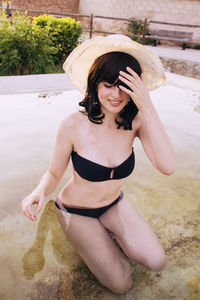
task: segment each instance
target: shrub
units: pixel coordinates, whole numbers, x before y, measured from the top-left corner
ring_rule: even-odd
[[[0,29],[0,75],[11,75],[34,74],[47,73],[53,65],[52,56],[55,52],[51,42],[48,36],[48,32],[46,28],[42,28],[31,23],[31,19],[25,15],[21,15],[17,14],[17,16],[13,17],[12,24],[8,19],[4,12],[1,16]]]
[[[51,16],[46,15],[42,15],[38,17],[34,17],[33,22],[33,24],[40,27],[41,28],[46,28],[48,31],[49,38],[52,42],[53,46],[56,50],[56,54],[53,56],[55,65],[56,64],[62,64],[71,51],[78,45],[78,41],[83,31],[80,23],[69,17],[63,18],[58,18]]]
[[[67,55],[77,46],[79,38],[82,32],[81,24],[70,18],[66,18],[58,19],[54,17],[45,15],[38,17],[34,17],[33,22],[30,16],[17,14],[17,15],[13,17],[12,22],[9,21],[4,11],[0,17],[0,75],[12,75],[37,74],[57,72],[61,72],[62,68],[62,64]]]
[[[193,47],[193,49],[200,50],[200,44],[195,44]]]
[[[127,28],[129,32],[135,35],[142,35],[143,31],[143,28],[144,24],[143,20],[138,20],[134,17],[130,19],[128,24],[128,28]],[[146,33],[147,36],[151,34],[150,27],[150,22],[147,22]],[[145,38],[145,44],[151,44],[154,42],[149,38]],[[141,38],[139,37],[134,37],[133,35],[132,39],[139,43],[141,42]]]

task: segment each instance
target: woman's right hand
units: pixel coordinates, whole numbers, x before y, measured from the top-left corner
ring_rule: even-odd
[[[43,193],[38,193],[40,192],[33,191],[32,193],[23,199],[21,203],[23,212],[25,216],[29,218],[30,220],[35,221],[37,220],[37,215],[41,210],[43,206],[45,197]],[[36,204],[36,207],[34,207],[34,204]]]

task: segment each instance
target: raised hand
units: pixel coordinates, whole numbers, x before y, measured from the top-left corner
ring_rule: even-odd
[[[144,82],[143,78],[143,74],[142,73],[140,78],[137,73],[133,71],[130,67],[127,67],[127,73],[122,71],[119,72],[119,79],[127,85],[130,89],[127,88],[119,84],[119,88],[130,96],[138,108],[141,112],[145,111],[145,109],[147,109],[149,104],[151,103],[150,99],[149,92]]]

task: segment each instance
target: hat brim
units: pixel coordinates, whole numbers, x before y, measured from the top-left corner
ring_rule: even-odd
[[[64,68],[66,74],[71,81],[74,86],[83,94],[85,93],[87,86],[87,80],[90,68],[96,59],[100,56],[106,53],[115,51],[124,52],[129,54],[133,56],[139,63],[141,67],[145,84],[149,90],[153,90],[163,85],[166,79],[163,67],[161,62],[158,56],[146,47],[128,38],[114,37],[110,36],[108,37],[96,37],[86,41],[81,44],[73,50],[67,58],[63,65],[63,70]]]

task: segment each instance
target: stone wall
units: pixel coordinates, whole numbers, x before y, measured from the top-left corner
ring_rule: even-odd
[[[200,24],[200,0],[153,0],[149,1],[145,0],[101,0],[103,1],[95,0],[11,0],[12,7],[17,8],[34,9],[51,11],[71,13],[91,14],[114,17],[128,18],[135,17],[139,19],[147,18],[150,20],[178,23],[191,24]],[[94,30],[99,30],[120,33],[127,33],[127,22],[118,21],[95,18],[94,21]],[[151,22],[151,29],[164,29],[186,31],[193,32],[193,40],[200,42],[200,28],[193,28],[169,25],[153,24]],[[89,27],[89,18],[79,18],[79,19],[87,30]]]
[[[198,79],[200,79],[200,63],[191,61],[192,60],[174,59],[167,57],[160,57],[162,64],[164,68],[165,69],[170,72]]]
[[[81,13],[92,13],[98,15],[127,18],[135,17],[139,19],[147,18],[151,20],[177,23],[186,24],[196,24],[200,25],[200,0],[153,0],[149,1],[143,0],[108,0],[104,1],[92,0],[80,0],[79,9]],[[95,19],[95,30],[114,30],[118,32],[119,30],[123,32],[126,31],[126,23],[120,23],[120,21],[108,21],[97,19]],[[156,28],[163,29],[186,31],[192,31],[194,40],[200,40],[200,28],[192,28],[168,25],[152,24],[151,27],[152,29]]]
[[[74,13],[78,13],[79,3],[80,0],[27,0],[13,0],[9,1],[11,2],[13,8],[29,9],[32,10],[43,10],[59,12]]]

